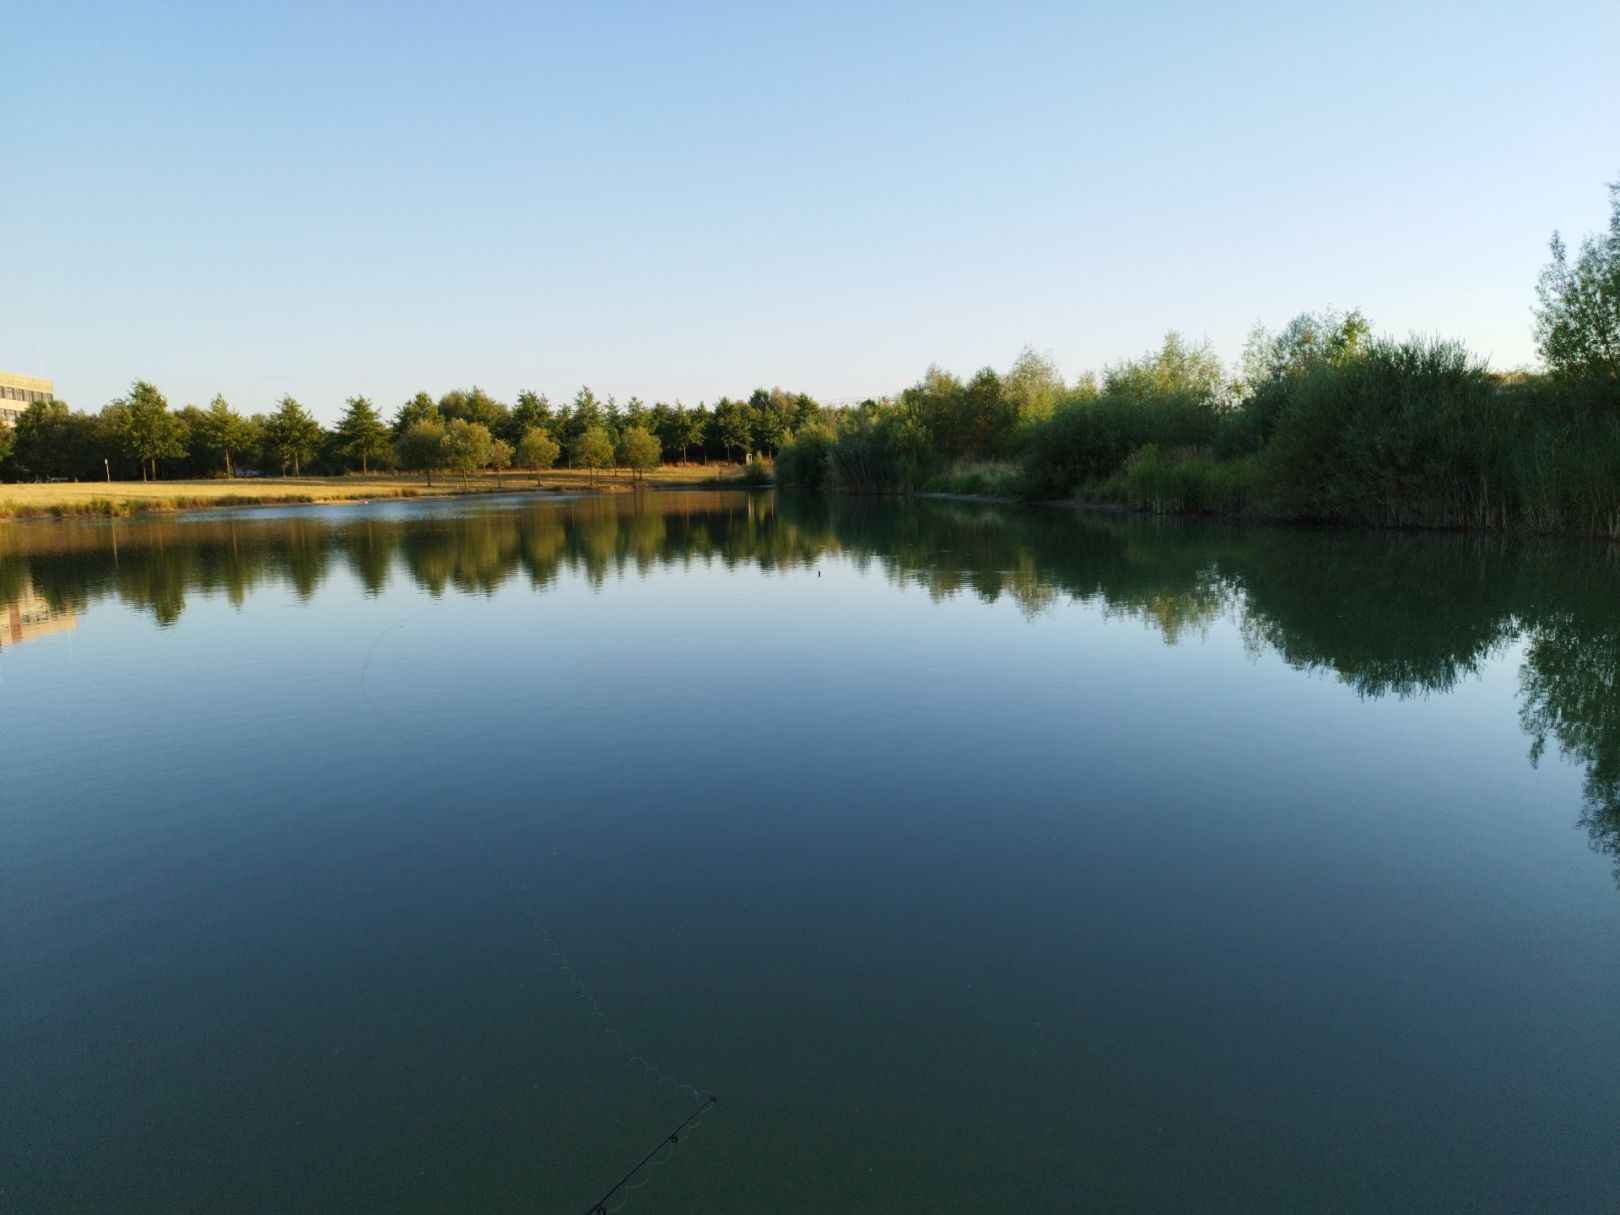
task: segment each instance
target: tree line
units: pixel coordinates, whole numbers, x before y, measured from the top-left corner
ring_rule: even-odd
[[[1573,257],[1555,233],[1551,260],[1538,282],[1534,332],[1544,365],[1539,372],[1494,373],[1459,341],[1379,337],[1360,311],[1304,313],[1276,332],[1256,327],[1236,368],[1226,368],[1210,347],[1170,333],[1158,348],[1066,383],[1052,364],[1027,351],[1005,376],[986,369],[965,380],[935,367],[897,397],[825,416],[797,433],[775,462],[780,484],[884,492],[931,490],[1112,503],[1162,513],[1252,512],[1273,517],[1386,525],[1546,530],[1620,537],[1620,189],[1612,185],[1609,229],[1582,242]]]
[[[714,406],[615,401],[583,386],[571,400],[554,406],[544,394],[525,390],[509,405],[479,388],[452,391],[436,399],[420,391],[387,416],[365,395],[350,396],[336,425],[324,428],[299,401],[287,394],[270,411],[245,415],[219,394],[206,408],[190,405],[174,411],[157,386],[137,380],[127,393],[92,415],[55,400],[30,403],[12,430],[0,428],[0,475],[12,480],[173,479],[405,470],[431,477],[442,471],[468,475],[484,469],[627,468],[637,477],[662,463],[769,460],[793,434],[821,417],[824,409],[807,394],[760,388],[744,399],[721,398]]]
[[[337,425],[326,430],[291,396],[269,413],[245,417],[224,400],[171,412],[158,389],[142,381],[96,415],[73,413],[58,401],[31,404],[13,432],[0,432],[0,469],[12,476],[192,476],[387,469],[468,475],[477,470],[628,467],[636,477],[662,462],[770,460],[778,483],[794,488],[878,492],[945,491],[1043,499],[1075,498],[1164,513],[1250,512],[1273,517],[1385,525],[1545,530],[1620,537],[1620,187],[1614,185],[1608,231],[1585,239],[1573,255],[1555,233],[1534,310],[1541,371],[1494,372],[1457,340],[1379,337],[1360,310],[1303,313],[1276,332],[1256,326],[1236,367],[1227,368],[1210,347],[1172,332],[1153,351],[1066,381],[1052,361],[1026,349],[1004,373],[985,367],[965,380],[936,366],[898,395],[827,409],[805,394],[763,389],[713,407],[602,401],[587,387],[561,406],[527,390],[510,407],[477,388],[410,398],[387,421],[369,399],[351,396]]]

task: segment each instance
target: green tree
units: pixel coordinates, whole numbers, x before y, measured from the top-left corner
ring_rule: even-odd
[[[361,395],[346,399],[346,411],[336,427],[337,449],[342,455],[360,460],[362,474],[368,473],[370,459],[385,454],[389,447],[389,433],[378,412],[367,397]]]
[[[445,431],[443,443],[446,463],[453,470],[461,473],[465,487],[471,474],[489,463],[493,440],[488,427],[478,422],[470,422],[463,418],[456,418],[451,420]]]
[[[518,444],[516,458],[519,465],[535,473],[537,482],[539,472],[553,468],[560,454],[560,448],[555,439],[543,428],[537,425],[525,431]]]
[[[14,430],[10,427],[0,426],[0,465],[2,465],[9,459],[13,452],[15,443]]]
[[[613,445],[606,429],[599,425],[585,430],[574,439],[569,448],[572,465],[594,471],[611,466],[614,456]]]
[[[653,434],[638,425],[626,428],[620,440],[618,451],[619,463],[631,470],[633,483],[642,481],[646,472],[657,467],[661,456],[661,445]]]
[[[405,402],[395,414],[391,427],[396,440],[402,437],[413,424],[430,419],[442,421],[442,416],[431,396],[425,392],[418,392],[409,400]]]
[[[169,411],[166,400],[154,386],[144,381],[138,381],[131,385],[130,393],[119,401],[119,436],[131,455],[142,465],[142,476],[144,481],[149,466],[152,481],[158,479],[158,459],[182,457],[186,454],[180,424]]]
[[[504,431],[510,412],[506,405],[495,400],[481,388],[475,386],[470,389],[452,391],[440,399],[439,411],[447,422],[460,418],[469,422],[482,424],[493,435]]]
[[[289,463],[292,467],[294,476],[300,475],[302,466],[321,446],[323,431],[314,418],[290,395],[284,395],[275,411],[265,422],[266,440],[271,450],[281,463],[283,476]]]
[[[514,448],[512,444],[503,439],[495,438],[490,442],[488,465],[496,471],[498,488],[502,485],[501,473],[512,465],[514,454]]]
[[[739,462],[746,459],[753,437],[753,420],[751,411],[745,403],[722,398],[714,410],[712,423],[716,436],[728,455],[728,459],[735,450]]]
[[[751,396],[749,404],[753,415],[752,441],[755,446],[769,452],[773,458],[780,447],[790,437],[795,411],[794,399],[779,387],[767,391],[758,388]]]
[[[1572,265],[1561,237],[1555,232],[1550,243],[1552,261],[1543,271],[1537,288],[1536,333],[1538,347],[1550,371],[1558,375],[1593,377],[1611,381],[1620,379],[1620,182],[1610,184],[1611,213],[1608,233],[1585,239]]]
[[[1170,331],[1158,351],[1151,351],[1137,359],[1122,361],[1103,370],[1103,387],[1106,392],[1140,400],[1179,397],[1212,407],[1222,404],[1229,395],[1225,373],[1220,360],[1209,343],[1191,344],[1177,332]]]
[[[71,412],[65,403],[53,399],[32,402],[23,410],[13,430],[0,427],[11,441],[18,466],[28,474],[36,476],[75,476],[85,457],[82,441]]]
[[[428,486],[432,486],[433,470],[444,466],[446,457],[445,440],[445,427],[436,412],[409,423],[396,440],[396,452],[401,467],[425,473]]]
[[[507,438],[514,443],[521,443],[522,438],[530,429],[539,428],[551,432],[555,423],[550,404],[545,395],[526,390],[518,393],[517,403],[511,412],[508,422]]]
[[[234,471],[233,457],[247,450],[254,439],[249,421],[233,409],[221,394],[216,394],[208,409],[200,414],[192,429],[192,438],[196,447],[221,461],[226,477],[230,478]]]
[[[559,435],[572,462],[574,458],[574,444],[583,434],[594,428],[605,427],[606,417],[603,407],[588,386],[582,386],[564,417]]]

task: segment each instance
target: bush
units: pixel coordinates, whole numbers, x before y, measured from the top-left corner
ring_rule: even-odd
[[[775,469],[777,482],[784,487],[807,490],[819,490],[825,487],[828,478],[830,453],[835,439],[832,431],[823,424],[812,424],[803,428],[778,451]]]
[[[1376,341],[1344,364],[1316,366],[1300,379],[1280,413],[1274,433],[1263,454],[1261,494],[1268,509],[1287,516],[1396,526],[1418,524],[1443,526],[1500,522],[1513,512],[1509,497],[1513,480],[1505,458],[1514,427],[1511,408],[1481,365],[1460,343],[1415,339],[1404,342]]]
[[[1073,495],[1082,486],[1105,479],[1121,469],[1134,452],[1150,444],[1165,448],[1207,447],[1214,436],[1219,414],[1205,398],[1192,394],[1141,397],[1114,393],[1094,398],[1076,398],[1061,406],[1050,419],[1032,428],[1026,451],[1023,493],[1034,498],[1059,498]]]
[[[770,486],[774,480],[771,468],[759,454],[755,454],[737,480],[745,486]]]

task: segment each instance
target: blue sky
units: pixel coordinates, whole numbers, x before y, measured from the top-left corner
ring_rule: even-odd
[[[413,392],[479,384],[507,401],[521,388],[695,401],[775,383],[833,400],[898,390],[935,361],[960,372],[1006,364],[1028,343],[1073,374],[1147,349],[1174,327],[1235,357],[1250,326],[1329,304],[1363,307],[1381,330],[1459,335],[1499,367],[1533,362],[1529,306],[1552,229],[1579,237],[1605,223],[1606,183],[1620,174],[1620,4],[1604,3],[1254,5],[645,4],[17,4],[0,9],[0,40],[15,50],[0,101],[0,159],[12,179],[0,193],[0,369],[50,375],[73,406],[96,409],[138,377],[156,381],[176,406],[222,393],[250,412],[290,391],[326,421],[357,391],[389,410]]]

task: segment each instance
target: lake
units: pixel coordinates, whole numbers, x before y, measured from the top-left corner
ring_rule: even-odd
[[[1598,544],[1192,523],[952,502],[671,492],[596,498],[504,497],[0,527],[0,1209],[31,1212],[582,1212],[712,1093],[719,1102],[611,1201],[636,1212],[1614,1211],[1620,1191],[1620,557]]]

